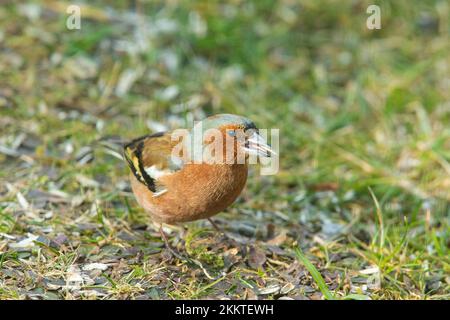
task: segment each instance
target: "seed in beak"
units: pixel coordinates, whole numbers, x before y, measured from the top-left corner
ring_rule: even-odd
[[[263,157],[271,157],[272,155],[276,155],[276,154],[266,142],[258,133],[254,132],[247,140],[243,149],[249,154],[252,155],[257,155]]]

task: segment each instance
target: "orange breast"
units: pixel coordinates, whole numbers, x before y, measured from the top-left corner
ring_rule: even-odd
[[[153,193],[149,190],[131,174],[131,180],[132,188],[138,202],[152,217],[156,222],[173,223],[191,221],[210,217],[222,211],[234,202],[241,192],[245,185],[248,172],[247,164],[221,165],[195,164],[188,164],[181,170],[173,174],[161,177],[160,180],[167,188],[167,192],[157,197],[153,197]]]

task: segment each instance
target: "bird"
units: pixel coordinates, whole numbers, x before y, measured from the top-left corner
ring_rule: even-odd
[[[210,218],[223,211],[235,201],[243,190],[247,180],[248,172],[248,160],[250,156],[270,157],[276,154],[261,136],[254,122],[245,117],[232,114],[217,114],[204,119],[189,129],[178,129],[166,132],[159,132],[139,137],[124,145],[124,157],[130,169],[131,189],[138,203],[150,216],[153,221],[160,224],[160,232],[168,246],[167,239],[162,228],[162,224],[174,225],[201,219],[208,219],[217,230],[217,226]]]

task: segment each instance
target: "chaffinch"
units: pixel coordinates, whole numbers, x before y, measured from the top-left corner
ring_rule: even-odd
[[[131,171],[130,175],[132,190],[138,202],[155,222],[173,224],[201,219],[208,219],[212,216],[222,211],[232,204],[244,188],[247,179],[248,169],[248,154],[269,157],[273,152],[261,136],[254,123],[245,117],[229,114],[219,114],[207,118],[197,124],[190,130],[155,133],[134,139],[124,147],[124,154]],[[195,137],[198,132],[202,133],[200,139]]]

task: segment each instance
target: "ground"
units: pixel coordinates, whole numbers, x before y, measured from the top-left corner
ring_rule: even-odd
[[[0,17],[0,299],[383,299],[448,299],[450,295],[449,225],[450,213],[450,76],[449,5],[447,1],[231,1],[226,5],[216,1],[86,1],[81,7],[81,29],[67,29],[67,7],[76,1],[2,1]],[[166,229],[171,245],[188,260],[175,257],[166,249],[156,227],[137,204],[130,191],[127,166],[121,158],[120,143],[143,134],[187,126],[192,120],[223,112],[243,114],[263,128],[280,128],[280,170],[276,175],[262,176],[257,166],[252,166],[246,189],[234,205],[214,219],[227,235],[219,234],[206,220]],[[368,30],[366,9],[373,2],[381,7],[381,30]]]

